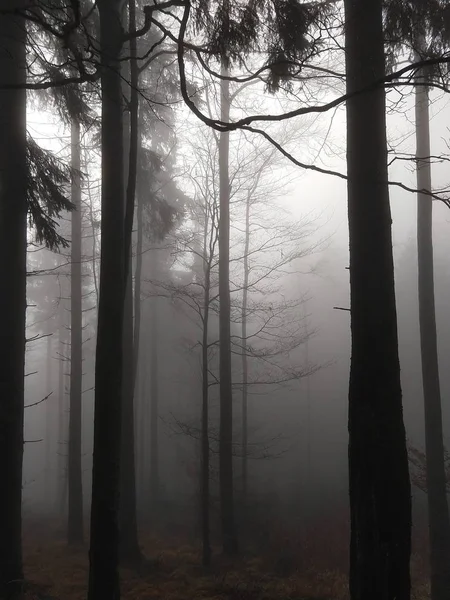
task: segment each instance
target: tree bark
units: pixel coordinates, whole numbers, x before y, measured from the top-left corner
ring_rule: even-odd
[[[71,215],[71,324],[70,399],[69,422],[68,467],[68,544],[83,544],[83,502],[82,479],[82,334],[82,286],[81,273],[82,247],[82,228],[80,172],[81,157],[80,140],[80,123],[73,119],[71,129],[71,148],[72,156],[71,160],[74,171],[72,181],[72,201],[75,207]]]
[[[219,445],[219,478],[223,552],[228,555],[234,555],[237,551],[237,543],[234,518],[233,478],[232,443],[232,428],[233,406],[231,357],[230,322],[230,284],[229,280],[230,238],[230,205],[229,158],[229,132],[220,132],[219,137],[219,195],[220,209],[219,232],[219,291],[220,373],[220,422]],[[224,78],[221,82],[221,121],[229,122],[230,106],[229,81]],[[228,72],[227,58],[222,58],[221,75],[226,76]]]
[[[25,348],[27,216],[26,109],[26,89],[0,90],[0,257],[0,279],[3,287],[0,296],[0,311],[4,317],[2,325],[2,342],[0,349],[0,479],[3,488],[0,497],[0,597],[8,600],[20,596],[23,578],[22,561],[22,524],[21,517],[22,495],[23,429],[24,407],[24,370]],[[0,70],[2,82],[6,84],[23,85],[26,81],[26,26],[24,18],[17,14],[5,14],[0,19]],[[11,0],[5,4],[12,9],[22,9],[22,2]]]
[[[349,471],[351,526],[350,571],[350,593],[352,600],[410,600],[411,497],[401,392],[396,313],[387,163],[385,90],[381,87],[373,92],[353,96],[347,102],[348,209],[350,244],[351,328],[352,348],[349,393]],[[384,39],[382,21],[382,0],[345,0],[347,93],[351,94],[385,75]]]
[[[450,524],[446,491],[446,478],[444,452],[441,398],[439,372],[434,289],[434,275],[432,229],[432,197],[419,191],[417,209],[418,280],[421,353],[425,417],[426,467],[430,548],[431,600],[443,600],[448,598],[450,587]],[[415,87],[416,93],[416,135],[417,189],[431,192],[430,138],[429,123],[429,107],[428,90],[424,85]]]
[[[90,565],[88,600],[117,600],[120,596],[119,569],[119,530],[118,523],[121,446],[121,406],[123,350],[123,325],[125,290],[124,197],[123,109],[122,102],[122,80],[120,70],[120,59],[123,36],[121,8],[122,3],[118,0],[99,0],[98,5],[100,17],[101,41],[102,137],[102,181],[101,254],[95,383],[94,445],[91,517]]]

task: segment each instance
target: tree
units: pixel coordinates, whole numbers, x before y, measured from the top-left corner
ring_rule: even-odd
[[[0,170],[2,174],[0,190],[0,277],[6,290],[1,294],[0,305],[4,321],[0,356],[0,453],[1,459],[0,476],[4,492],[0,501],[0,597],[7,599],[19,597],[23,581],[21,526],[24,395],[25,323],[26,305],[27,189],[26,90],[26,25],[23,16],[14,13],[0,17],[0,37],[2,44],[0,51],[0,68],[2,82],[23,87],[0,91]],[[7,4],[13,10],[21,7],[22,2],[13,0]]]
[[[235,527],[234,512],[233,449],[232,445],[233,435],[233,405],[230,322],[231,318],[230,295],[230,192],[229,169],[229,131],[219,133],[219,277],[220,371],[220,451],[219,455],[220,467],[220,494],[223,550],[225,554],[232,555],[236,553],[238,548]],[[221,83],[221,121],[229,122],[230,112],[229,81],[224,78]],[[223,54],[221,76],[228,77],[228,58]]]
[[[438,600],[445,598],[450,586],[450,523],[446,490],[446,474],[438,355],[434,290],[434,261],[433,256],[431,154],[429,115],[429,83],[437,82],[445,76],[440,68],[419,68],[415,80],[416,147],[417,209],[418,293],[423,395],[424,395],[428,517],[430,544],[431,598]],[[413,55],[416,62],[439,56],[449,47],[449,26],[446,17],[446,6],[438,0],[422,3],[412,2],[408,0],[392,0],[387,3],[385,25],[387,38],[391,40],[390,48],[393,60],[406,49]]]
[[[417,200],[417,232],[419,315],[423,389],[425,414],[426,468],[428,496],[428,511],[430,543],[431,589],[431,600],[444,600],[450,588],[450,523],[446,490],[446,473],[444,455],[443,428],[439,371],[434,290],[434,272],[432,226],[432,198],[425,192],[431,192],[431,158],[429,120],[429,99],[427,85],[421,85],[420,73],[417,78],[418,84],[415,89],[417,180],[418,195]]]
[[[81,163],[80,123],[74,117],[71,126],[71,163],[73,171],[72,178],[72,201],[74,209],[71,215],[71,290],[70,294],[71,308],[70,365],[70,398],[69,421],[68,465],[68,544],[81,544],[83,540],[83,502],[81,454],[82,450],[82,295],[81,261],[82,257],[82,227],[80,171]]]
[[[345,0],[346,48],[347,110],[348,212],[349,218],[352,357],[349,392],[349,466],[351,529],[350,564],[350,592],[352,600],[389,599],[408,600],[410,596],[411,501],[405,433],[403,421],[399,364],[387,164],[385,93],[382,88],[358,95],[353,94],[385,76],[385,59],[381,1]]]
[[[134,37],[129,41],[129,116],[126,120],[124,129],[125,147],[128,151],[124,178],[126,182],[125,199],[125,250],[124,263],[130,263],[126,274],[123,332],[123,371],[122,394],[122,436],[121,459],[120,524],[121,557],[123,561],[133,564],[139,564],[142,560],[142,555],[139,547],[137,525],[136,486],[134,402],[135,396],[133,317],[132,246],[131,248],[132,227],[135,201],[139,137],[138,129],[139,95],[138,85],[139,81],[136,38]],[[128,0],[128,28],[130,35],[136,32],[136,8],[134,0]],[[128,96],[128,89],[125,88],[124,96]],[[128,82],[125,78],[124,85],[128,88]]]
[[[61,169],[61,162],[36,144],[26,133],[26,89],[27,77],[26,46],[27,40],[26,21],[21,13],[16,11],[23,3],[12,1],[7,4],[12,12],[0,16],[0,38],[3,44],[0,54],[2,81],[10,89],[0,88],[0,101],[2,138],[0,144],[0,169],[2,173],[2,184],[0,194],[0,243],[4,258],[1,262],[0,272],[6,287],[1,299],[2,314],[6,315],[4,333],[9,343],[2,346],[0,383],[1,387],[0,432],[0,448],[2,455],[2,477],[7,493],[2,494],[0,524],[0,596],[11,598],[19,596],[22,584],[21,516],[24,400],[25,323],[27,302],[26,291],[27,215],[38,240],[53,249],[67,243],[56,231],[55,217],[59,217],[61,209],[71,209],[62,191],[67,182],[67,170]]]
[[[95,382],[94,443],[90,545],[89,600],[97,600],[100,596],[112,600],[120,598],[119,571],[119,535],[118,522],[121,446],[121,423],[123,340],[122,334],[125,296],[124,178],[122,83],[120,68],[120,59],[123,37],[121,2],[117,0],[102,0],[98,5],[100,20],[101,84],[102,102],[101,148],[102,152],[102,177],[101,256]]]

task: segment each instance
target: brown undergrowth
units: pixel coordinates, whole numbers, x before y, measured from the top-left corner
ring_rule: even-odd
[[[346,569],[342,568],[344,561],[334,567],[329,562],[335,562],[340,551],[345,558],[348,554],[346,537],[339,535],[336,539],[321,537],[317,531],[316,542],[308,547],[300,547],[291,531],[291,539],[285,533],[270,540],[270,546],[256,548],[232,560],[225,560],[216,548],[213,566],[207,571],[199,567],[200,551],[194,545],[175,539],[170,540],[147,536],[142,539],[143,552],[150,561],[138,571],[123,569],[121,574],[123,598],[130,600],[144,599],[157,600],[348,600],[348,591]],[[67,546],[61,528],[49,525],[26,524],[24,539],[25,578],[32,583],[28,596],[28,600],[86,600],[88,565],[87,547],[72,549]],[[419,551],[424,545],[416,542],[412,562],[414,582],[412,600],[425,600],[429,599],[426,569],[426,561]],[[321,559],[318,553],[320,544],[325,551]]]

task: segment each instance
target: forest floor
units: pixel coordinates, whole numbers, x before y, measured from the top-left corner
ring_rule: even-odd
[[[200,556],[198,549],[186,543],[149,538],[142,545],[145,556],[150,559],[147,567],[138,572],[123,568],[121,575],[123,598],[129,600],[145,599],[156,600],[348,600],[347,574],[344,569],[320,568],[305,563],[301,569],[293,558],[279,562],[273,555],[261,549],[261,556],[241,555],[233,561],[226,561],[218,554],[214,558],[214,566],[207,572],[199,566]],[[24,545],[25,577],[31,583],[28,600],[86,600],[88,565],[87,547],[75,549],[69,548],[61,535],[50,530],[25,524]],[[422,556],[413,554],[413,589],[412,600],[428,600],[429,596],[427,578],[424,572]]]

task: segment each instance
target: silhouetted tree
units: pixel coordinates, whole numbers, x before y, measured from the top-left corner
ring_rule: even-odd
[[[27,159],[26,136],[26,92],[24,87],[18,89],[0,90],[0,169],[1,174],[0,199],[0,276],[4,289],[0,297],[0,314],[5,315],[0,356],[0,475],[3,491],[0,502],[0,597],[7,599],[19,597],[23,578],[21,527],[23,438],[25,331],[26,297]],[[24,85],[26,78],[26,27],[24,17],[11,14],[0,17],[0,69],[2,82],[12,85]],[[12,8],[20,8],[21,2],[10,2]]]
[[[119,572],[119,529],[118,522],[121,448],[121,418],[123,351],[123,323],[125,292],[125,273],[124,212],[125,206],[124,183],[123,119],[122,80],[120,70],[120,59],[123,42],[122,3],[118,0],[101,0],[98,4],[100,20],[101,84],[102,102],[101,149],[102,153],[101,240],[101,255],[95,381],[94,444],[90,544],[89,600],[97,600],[100,596],[112,600],[120,598]]]
[[[70,368],[70,398],[69,421],[68,460],[68,540],[69,544],[81,544],[83,540],[83,503],[81,454],[82,450],[82,383],[83,379],[82,370],[82,279],[81,275],[82,243],[81,184],[80,178],[81,158],[80,124],[75,117],[71,125],[71,163],[73,171],[72,178],[72,202],[75,208],[71,214],[71,276],[70,299],[71,303]]]
[[[350,571],[350,592],[352,600],[390,599],[410,600],[411,499],[405,433],[403,421],[399,364],[387,164],[385,93],[382,88],[363,94],[352,95],[385,75],[384,35],[382,17],[382,0],[345,0],[346,70],[347,92],[351,96],[347,101],[348,212],[349,218],[352,353],[349,394],[349,470],[351,525]]]

